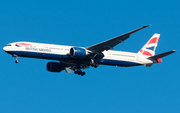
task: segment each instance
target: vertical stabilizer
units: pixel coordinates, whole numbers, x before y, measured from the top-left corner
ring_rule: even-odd
[[[150,39],[141,49],[138,53],[139,54],[144,55],[149,57],[150,56],[154,56],[155,54],[156,47],[157,47],[160,35],[160,34],[155,33]]]

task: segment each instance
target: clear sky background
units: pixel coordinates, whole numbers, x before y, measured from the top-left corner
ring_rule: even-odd
[[[1,49],[0,54],[1,55],[0,76],[0,113],[31,113],[35,112],[40,113],[110,113],[171,113],[180,113],[180,69],[179,65],[180,45],[179,47],[180,37],[180,12],[179,1],[167,0],[148,0],[150,1],[140,0],[92,0],[85,1],[76,0],[57,1],[51,0],[32,0],[28,1],[24,0],[5,0],[0,2],[0,45]],[[126,68],[122,67],[100,66],[96,68],[85,69],[86,75],[82,77],[74,74],[66,74],[64,71],[60,73],[50,73],[46,69],[47,60],[24,58],[19,58],[19,63],[15,64],[15,59],[2,50],[3,46],[11,42],[22,41],[38,42],[55,44],[81,46],[86,47],[114,37],[130,31],[145,25],[152,25],[132,35],[129,39],[115,47],[115,50],[134,52],[138,52],[154,33],[160,33],[161,35],[156,54],[172,50],[177,50],[177,52],[167,57],[163,58],[163,63],[159,64],[155,64],[150,68],[142,66]]]

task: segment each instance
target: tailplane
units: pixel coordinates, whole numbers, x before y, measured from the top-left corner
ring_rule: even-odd
[[[172,50],[170,51],[156,55],[146,58],[154,62],[155,63],[161,63],[162,62],[162,58],[171,54],[175,52],[176,52],[176,50]],[[149,67],[151,67],[153,63],[149,63],[151,64],[144,64],[144,66]]]
[[[170,51],[156,55],[148,58],[148,59],[153,60],[157,60],[162,58],[175,52],[176,52],[176,50],[172,50]]]
[[[141,49],[138,53],[139,54],[149,57],[156,55],[155,54],[156,47],[157,47],[160,35],[160,34],[155,33],[150,39]]]

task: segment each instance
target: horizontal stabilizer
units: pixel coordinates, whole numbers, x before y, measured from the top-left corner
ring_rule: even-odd
[[[164,57],[173,53],[177,51],[176,50],[172,50],[170,51],[156,55],[148,58],[148,59],[152,60],[156,60],[156,59]]]

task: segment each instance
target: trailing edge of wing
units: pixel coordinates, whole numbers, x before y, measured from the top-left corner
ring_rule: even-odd
[[[145,26],[144,26],[140,28],[136,29],[132,31],[116,37],[105,41],[88,47],[86,47],[86,49],[94,51],[102,51],[111,49],[115,46],[122,42],[128,38],[129,38],[130,35],[140,30],[149,26],[151,25],[147,25]]]
[[[170,51],[156,55],[148,58],[148,59],[152,60],[156,60],[156,59],[164,57],[173,53],[177,51],[176,50],[172,50]]]

